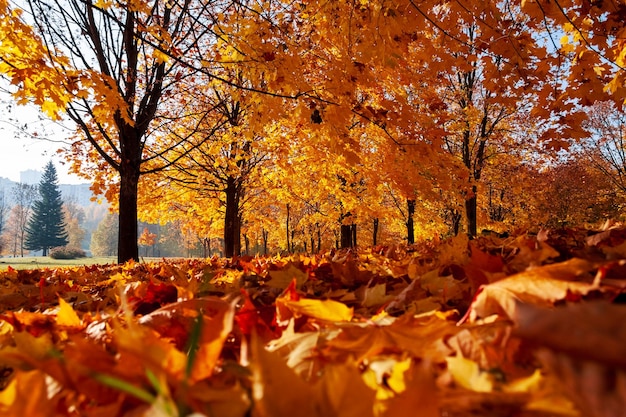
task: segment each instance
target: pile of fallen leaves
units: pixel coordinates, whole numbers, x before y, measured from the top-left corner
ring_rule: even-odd
[[[424,416],[617,416],[626,414],[626,307],[622,306],[626,284],[626,227],[613,227],[598,231],[571,229],[502,238],[492,234],[472,240],[462,237],[408,247],[379,247],[367,250],[333,252],[314,256],[188,260],[21,271],[10,269],[0,273],[0,416],[268,416]]]

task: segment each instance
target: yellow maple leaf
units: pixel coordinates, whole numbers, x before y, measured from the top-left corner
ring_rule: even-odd
[[[561,38],[560,42],[561,46],[561,50],[565,53],[570,53],[574,51],[574,45],[570,43],[569,35],[565,35]]]
[[[59,298],[59,310],[57,314],[56,323],[57,325],[65,327],[71,327],[78,328],[82,327],[82,321],[72,307],[63,298]]]
[[[159,50],[154,50],[153,55],[155,59],[159,64],[168,62],[170,58],[167,54]]]
[[[353,316],[353,308],[349,308],[345,304],[332,300],[301,299],[296,301],[283,301],[284,305],[294,313],[322,320],[331,321],[350,321]]]
[[[268,286],[276,288],[287,288],[294,278],[296,282],[296,289],[300,289],[303,284],[307,281],[308,275],[292,263],[289,263],[286,267],[280,270],[272,271],[269,272],[270,279],[267,283]]]
[[[492,379],[488,373],[481,370],[476,362],[461,356],[447,357],[446,359],[448,370],[457,384],[463,388],[478,392],[491,392],[493,389],[493,383]]]

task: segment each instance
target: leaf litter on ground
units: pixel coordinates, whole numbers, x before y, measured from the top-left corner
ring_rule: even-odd
[[[306,255],[168,260],[157,262],[16,271],[10,268],[0,274],[0,416],[224,416],[228,417],[335,416],[525,416],[626,416],[625,334],[626,229],[618,225],[603,230],[565,229],[502,238],[491,234],[470,240],[462,236],[405,247],[398,245]]]

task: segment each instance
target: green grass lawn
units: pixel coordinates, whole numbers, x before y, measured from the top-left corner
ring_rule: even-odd
[[[0,258],[0,271],[6,270],[10,266],[15,269],[28,269],[49,268],[53,268],[69,266],[77,266],[99,264],[109,264],[118,262],[116,257],[90,257],[68,260],[63,260],[40,256],[36,257],[27,257],[14,258],[10,257],[4,257]]]

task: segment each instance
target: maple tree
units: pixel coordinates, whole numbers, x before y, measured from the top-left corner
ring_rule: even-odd
[[[157,240],[156,241],[157,236],[154,232],[153,234],[148,227],[144,227],[144,228],[139,238],[138,243],[141,247],[142,246],[146,247],[146,250],[145,255],[148,256],[148,249],[156,244]]]
[[[205,122],[200,125],[193,134],[202,138],[202,144],[180,156],[163,182],[169,184],[169,192],[178,196],[177,201],[166,200],[160,205],[146,205],[144,212],[151,212],[158,216],[162,206],[179,205],[186,198],[207,200],[218,198],[224,221],[223,226],[224,250],[225,256],[230,257],[240,252],[241,233],[244,206],[251,196],[254,181],[260,177],[258,173],[268,161],[267,153],[264,149],[261,136],[254,129],[247,120],[251,117],[253,103],[243,94],[234,89],[229,90],[212,83],[204,95],[197,94],[196,104],[200,110],[206,109],[204,115]],[[206,217],[213,217],[209,212],[214,206],[208,202],[203,211]],[[155,199],[152,192],[143,197],[147,200]],[[241,79],[237,83],[244,84]],[[232,78],[238,78],[235,73]]]
[[[583,152],[581,157],[589,160],[591,164],[607,178],[620,193],[626,192],[626,182],[624,176],[624,170],[626,166],[626,156],[624,152],[625,121],[623,111],[618,108],[611,102],[598,102],[588,110],[589,117],[585,124],[590,134],[582,143]]]
[[[537,184],[545,183],[545,191],[537,201],[537,219],[540,223],[550,227],[569,226],[584,224],[596,224],[607,219],[620,220],[619,211],[623,200],[616,194],[611,184],[606,177],[592,168],[588,160],[581,158],[565,162],[549,169],[542,173],[543,178],[538,178]],[[553,213],[548,215],[539,213]]]
[[[69,65],[74,33],[85,34],[98,54],[95,21],[75,20],[86,28],[53,36],[46,19],[34,21],[39,36],[4,4],[4,27],[13,29],[4,39],[3,70],[19,88],[15,94],[23,101],[31,97],[51,115],[66,107],[73,119],[89,121],[81,126],[93,150],[79,140],[69,156],[76,162],[75,169],[93,177],[97,191],[108,183],[108,198],[120,191],[121,232],[136,236],[135,201],[138,174],[160,170],[197,146],[170,123],[193,125],[192,118],[180,119],[190,106],[193,91],[207,79],[239,91],[262,92],[251,99],[260,105],[247,126],[263,136],[268,125],[284,125],[281,133],[316,134],[295,143],[309,142],[303,150],[341,157],[365,178],[373,196],[379,184],[395,181],[401,170],[391,169],[386,179],[377,171],[366,153],[371,149],[389,163],[398,151],[411,153],[419,176],[428,177],[447,194],[461,193],[445,211],[458,232],[462,207],[472,235],[476,234],[478,184],[487,159],[511,146],[512,117],[529,112],[536,125],[517,132],[518,138],[530,131],[551,146],[560,148],[566,138],[581,138],[581,113],[577,106],[610,96],[620,102],[620,41],[609,43],[599,35],[619,32],[618,10],[604,4],[588,6],[571,3],[542,8],[536,2],[482,2],[478,6],[452,2],[440,7],[430,3],[400,2],[391,7],[375,1],[319,3],[313,1],[298,3],[264,2],[223,2],[201,6],[193,12],[201,18],[185,20],[185,7],[165,7],[165,14],[149,14],[147,4],[118,9],[107,3],[87,6],[97,16],[107,19],[107,11],[128,18],[102,22],[121,36],[124,26],[142,42],[125,44],[122,37],[103,49],[124,51],[131,59],[120,63],[122,72],[146,76],[123,76],[104,55],[97,66],[78,65],[80,55]],[[427,188],[428,181],[418,181],[413,189],[403,186],[407,210]],[[121,259],[135,257],[135,239],[120,239],[120,244],[134,246],[122,250]],[[344,200],[344,215],[378,218],[375,213],[359,213]],[[122,173],[124,187],[118,187],[106,166]],[[117,136],[126,138],[129,132],[133,146],[115,146]],[[559,27],[567,34],[557,43],[554,36]],[[205,37],[190,41],[186,33],[203,33]],[[410,216],[406,214],[407,238],[411,242]],[[87,173],[87,158],[99,169]],[[244,74],[244,82],[224,74]],[[458,157],[456,162],[444,155],[446,150]],[[141,90],[146,104],[132,92]],[[169,29],[161,17],[171,19]],[[37,54],[22,54],[26,50],[37,50]],[[120,153],[129,152],[129,158],[120,158]],[[40,3],[30,2],[34,12]],[[46,48],[36,48],[44,40]],[[589,13],[595,20],[584,20]]]
[[[220,35],[205,29],[211,25],[212,17],[230,4],[199,4],[141,3],[124,4],[72,2],[68,4],[34,1],[27,2],[33,16],[43,16],[33,20],[34,32],[20,17],[20,13],[12,14],[5,3],[6,27],[19,28],[25,31],[26,37],[17,39],[12,35],[4,40],[5,49],[3,70],[20,89],[17,94],[23,101],[32,96],[50,114],[57,117],[62,110],[79,126],[79,134],[67,156],[74,162],[73,171],[93,179],[96,191],[105,192],[110,200],[115,195],[120,216],[119,261],[137,258],[137,204],[138,182],[141,175],[163,169],[174,162],[180,148],[193,147],[188,138],[168,136],[173,142],[162,143],[159,127],[167,119],[159,119],[162,108],[173,108],[177,98],[173,88],[178,81],[197,71],[178,57],[203,57],[204,47]],[[179,106],[178,121],[188,117],[192,109]],[[24,48],[34,49],[33,44],[38,44],[41,55],[24,55]],[[45,82],[35,86],[36,77],[45,77],[54,87]],[[203,34],[201,39],[190,38],[189,33]],[[149,161],[156,162],[147,168],[141,166]]]

